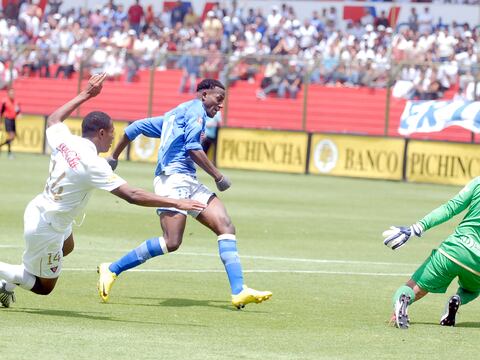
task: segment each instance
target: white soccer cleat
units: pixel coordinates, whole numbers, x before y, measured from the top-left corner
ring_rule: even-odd
[[[394,322],[395,320],[395,326],[400,329],[408,329],[410,321],[409,322],[408,311],[408,306],[410,302],[411,297],[405,294],[402,294],[399,298],[395,304],[394,313],[395,317]]]

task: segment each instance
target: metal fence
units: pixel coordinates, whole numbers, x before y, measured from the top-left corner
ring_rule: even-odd
[[[461,61],[452,57],[436,61],[395,60],[395,54],[386,51],[358,56],[358,49],[353,48],[338,54],[326,52],[308,54],[301,59],[286,54],[266,55],[261,52],[245,55],[241,48],[224,55],[214,47],[206,49],[192,48],[184,52],[174,52],[161,49],[151,53],[140,54],[104,44],[95,49],[83,49],[80,59],[68,59],[68,49],[61,50],[53,56],[42,57],[41,49],[29,47],[18,48],[10,52],[5,62],[9,64],[4,86],[10,86],[16,79],[31,76],[69,78],[73,73],[77,81],[77,91],[81,89],[82,82],[92,74],[105,71],[113,81],[129,83],[130,90],[141,86],[148,99],[138,110],[146,116],[154,115],[185,99],[185,94],[193,93],[199,79],[207,77],[219,78],[227,87],[227,97],[223,113],[224,125],[235,127],[252,127],[374,135],[397,135],[399,117],[407,99],[428,100],[438,99],[443,97],[476,100],[480,94],[480,79],[479,62],[473,60],[478,54],[468,54]],[[167,89],[170,101],[159,99],[157,89]],[[475,141],[474,136],[464,133],[453,139],[463,141]],[[176,76],[165,76],[170,70],[177,70]],[[143,81],[138,81],[138,73],[143,73]]]

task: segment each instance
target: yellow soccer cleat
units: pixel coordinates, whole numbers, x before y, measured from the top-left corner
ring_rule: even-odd
[[[238,309],[244,308],[246,304],[253,303],[260,303],[269,299],[272,297],[272,293],[268,291],[259,291],[249,288],[245,285],[243,285],[243,290],[238,294],[232,296],[232,304]]]
[[[109,298],[110,291],[113,285],[113,284],[117,277],[117,275],[109,270],[110,263],[101,263],[97,268],[97,272],[99,275],[97,286],[99,295],[103,302],[107,302]]]

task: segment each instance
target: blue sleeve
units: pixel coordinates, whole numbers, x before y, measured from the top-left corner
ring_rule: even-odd
[[[132,141],[140,134],[152,138],[161,138],[161,132],[163,124],[163,116],[158,117],[148,118],[139,120],[134,122],[125,128],[125,134],[131,142]]]
[[[204,131],[205,123],[203,116],[198,114],[194,111],[188,111],[185,115],[185,148],[187,151],[192,150],[202,150],[201,139],[201,135]]]

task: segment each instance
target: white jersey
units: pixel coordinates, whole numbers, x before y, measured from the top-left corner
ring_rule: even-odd
[[[52,150],[49,173],[44,192],[36,197],[33,201],[42,211],[43,218],[57,231],[63,231],[69,227],[77,216],[83,214],[83,210],[95,188],[112,191],[127,182],[115,174],[105,159],[100,157],[94,144],[89,140],[72,134],[64,123],[58,123],[48,128],[46,132],[47,141]]]

